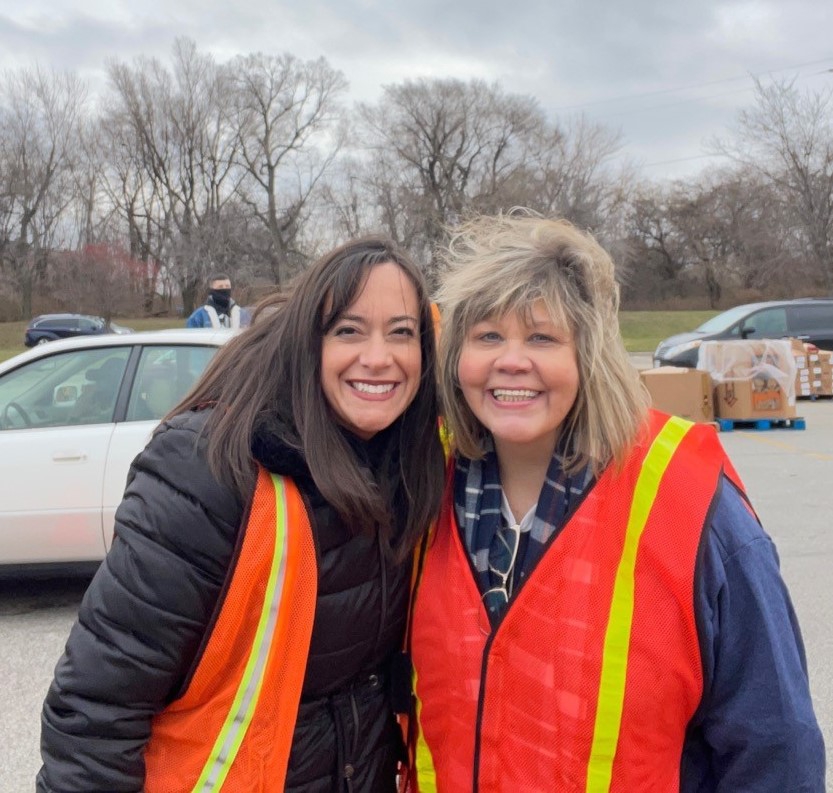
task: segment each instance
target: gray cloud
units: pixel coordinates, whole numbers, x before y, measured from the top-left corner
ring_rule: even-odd
[[[352,99],[375,100],[382,85],[421,75],[499,80],[507,90],[536,96],[546,111],[558,117],[577,112],[622,130],[628,154],[646,164],[679,158],[683,163],[646,168],[647,176],[697,170],[707,161],[685,159],[701,155],[703,138],[723,132],[740,107],[751,101],[751,74],[797,76],[800,85],[817,89],[833,84],[833,75],[813,74],[833,66],[833,48],[829,43],[829,4],[815,0],[750,0],[731,2],[724,0],[636,0],[621,4],[603,0],[529,0],[523,4],[492,0],[463,1],[415,0],[400,7],[374,0],[310,0],[306,3],[210,0],[150,0],[127,7],[102,5],[107,15],[92,12],[89,0],[73,0],[80,10],[72,11],[72,0],[42,0],[33,8],[0,13],[0,65],[6,68],[33,63],[74,69],[84,76],[100,75],[107,58],[129,59],[140,54],[167,57],[176,36],[187,36],[222,60],[242,51],[291,52],[303,58],[325,57],[350,80]],[[823,64],[798,68],[800,64],[825,60]]]

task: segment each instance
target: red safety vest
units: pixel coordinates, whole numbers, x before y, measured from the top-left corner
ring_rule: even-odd
[[[417,748],[418,790],[445,793],[497,792],[668,793],[679,790],[680,762],[686,728],[702,697],[702,671],[694,608],[694,571],[700,540],[722,471],[740,484],[712,428],[652,412],[645,432],[619,473],[610,468],[603,473],[510,603],[505,615],[493,633],[456,523],[450,492],[423,566],[413,613],[412,644],[420,734]]]
[[[185,694],[155,717],[145,756],[146,770],[145,793],[174,793],[220,791],[224,793],[275,793],[283,790],[307,660],[317,594],[317,564],[310,522],[300,494],[292,481],[260,470],[243,541],[219,615]]]

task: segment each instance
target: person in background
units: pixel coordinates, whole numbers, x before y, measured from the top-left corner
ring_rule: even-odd
[[[415,596],[410,637],[416,684],[418,727],[415,789],[422,791],[563,791],[646,793],[741,791],[823,793],[825,750],[810,698],[803,643],[775,553],[713,428],[648,410],[644,393],[622,343],[618,326],[618,292],[612,260],[593,238],[567,223],[515,212],[470,220],[456,231],[448,248],[447,269],[437,300],[442,314],[440,380],[453,453],[442,514],[426,548]]]
[[[204,305],[196,309],[188,318],[186,322],[186,328],[238,328],[247,326],[249,322],[246,313],[231,297],[232,285],[229,276],[225,274],[216,274],[209,278],[209,296]]]
[[[420,271],[404,253],[384,237],[353,240],[322,257],[300,276],[292,289],[259,305],[252,326],[225,344],[191,394],[165,420],[131,468],[123,501],[117,510],[113,545],[87,591],[43,707],[38,791],[105,793],[217,790],[252,793],[393,793],[406,748],[394,714],[395,689],[408,691],[408,668],[401,663],[414,550],[438,511],[443,489],[443,454],[439,439],[433,318]]]

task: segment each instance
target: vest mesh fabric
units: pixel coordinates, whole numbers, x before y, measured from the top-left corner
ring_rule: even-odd
[[[186,693],[155,718],[146,754],[146,793],[221,790],[225,793],[266,793],[283,788],[304,674],[315,605],[317,578],[314,542],[303,502],[290,480],[286,480],[285,520],[278,520],[281,504],[277,504],[272,477],[261,469],[242,544],[222,606]],[[266,653],[263,668],[257,665],[258,652]],[[273,617],[271,640],[266,632]]]
[[[684,440],[665,471],[636,545],[627,546],[632,501],[646,447],[639,448],[619,476],[609,470],[600,478],[546,552],[492,634],[453,515],[446,508],[427,557],[415,607],[413,649],[424,736],[437,776],[437,789],[449,793],[473,790],[476,768],[478,793],[505,791],[614,791],[618,793],[668,793],[679,790],[679,765],[685,729],[701,698],[702,684],[698,639],[693,613],[693,576],[700,537],[724,457],[714,432],[695,428]],[[621,716],[614,721],[606,715],[618,708]],[[654,433],[663,420],[654,414]],[[622,601],[632,610],[616,610]]]

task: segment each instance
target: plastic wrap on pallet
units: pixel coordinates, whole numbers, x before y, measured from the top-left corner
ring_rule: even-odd
[[[729,381],[774,380],[785,394],[789,405],[794,405],[796,394],[795,383],[797,369],[790,342],[786,340],[757,340],[705,341],[700,345],[697,369],[709,372],[715,384]]]

